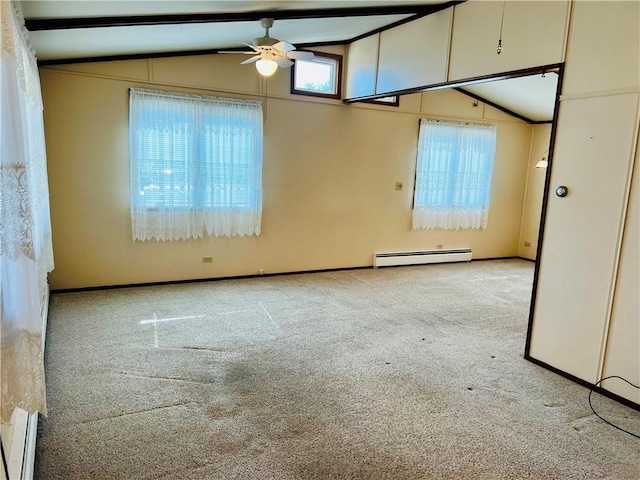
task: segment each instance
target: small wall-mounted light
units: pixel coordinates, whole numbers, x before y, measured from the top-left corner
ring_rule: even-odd
[[[536,163],[535,168],[547,168],[548,166],[548,153],[549,152],[545,153],[541,159]]]

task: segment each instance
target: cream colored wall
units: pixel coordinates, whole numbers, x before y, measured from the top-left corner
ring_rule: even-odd
[[[49,280],[53,289],[257,274],[261,268],[267,273],[372,265],[373,252],[456,247],[471,247],[475,258],[516,256],[532,127],[481,103],[475,108],[472,100],[454,91],[402,97],[400,108],[356,105],[289,94],[289,71],[280,72],[263,86],[252,66],[238,66],[240,56],[218,55],[142,60],[41,68],[41,76],[44,101],[54,247],[56,267]],[[132,242],[129,212],[128,88],[141,87],[263,99],[265,112],[263,185],[264,191],[263,228],[260,237],[218,238],[169,242]],[[498,143],[489,225],[485,231],[411,231],[411,213],[419,117],[426,116],[497,123]],[[213,264],[202,264],[201,256],[213,256]],[[404,191],[395,191],[395,181],[404,181]]]
[[[535,166],[543,157],[547,157],[550,144],[551,124],[541,124],[533,126],[527,174],[527,180],[518,251],[518,256],[532,260],[536,259],[537,247],[546,172],[545,168],[536,168]]]

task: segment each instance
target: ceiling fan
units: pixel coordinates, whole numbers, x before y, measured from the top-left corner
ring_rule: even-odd
[[[240,64],[245,64],[256,63],[256,68],[259,73],[264,76],[270,76],[275,73],[278,67],[284,68],[288,68],[293,65],[293,60],[312,60],[315,55],[311,52],[295,51],[295,46],[285,41],[281,41],[275,38],[269,37],[269,29],[273,27],[274,18],[263,18],[260,22],[265,31],[265,36],[254,39],[254,44],[243,43],[253,50],[244,52],[232,51],[223,51],[218,53],[233,53],[237,54],[254,55]]]

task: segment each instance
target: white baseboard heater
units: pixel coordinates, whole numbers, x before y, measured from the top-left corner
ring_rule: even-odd
[[[373,268],[387,266],[414,265],[440,263],[470,261],[472,258],[472,252],[470,248],[464,248],[462,249],[435,250],[408,252],[382,253],[375,253],[373,256]]]

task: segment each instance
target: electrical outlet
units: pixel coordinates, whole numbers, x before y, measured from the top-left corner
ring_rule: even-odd
[[[404,186],[403,183],[404,182],[399,181],[395,183],[395,189],[399,191],[402,191]]]
[[[525,247],[531,247],[531,242],[527,241],[525,241],[524,244]]]
[[[213,263],[213,257],[211,256],[203,256],[202,259],[202,263]]]

